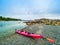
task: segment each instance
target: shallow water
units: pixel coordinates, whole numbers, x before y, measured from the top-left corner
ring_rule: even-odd
[[[24,21],[0,21],[0,38],[11,34],[15,33],[15,29],[21,29],[25,27],[26,27],[26,24],[22,22]]]
[[[12,35],[13,36],[8,37],[0,41],[0,43],[1,45],[55,45],[55,44],[51,43],[46,40],[43,40],[43,39],[32,39],[21,35],[18,35],[18,34]],[[35,25],[29,26],[24,29],[25,30],[32,33],[37,33],[37,34],[41,34],[42,31],[43,36],[48,37],[54,39],[56,42],[58,44],[60,42],[60,26],[52,26],[52,25],[39,25],[39,24],[35,24]],[[14,26],[13,26],[10,29],[8,28],[7,29],[9,29],[9,30],[7,30],[8,31],[8,34],[7,35],[11,34],[11,33],[14,33],[16,27],[17,29],[22,29],[20,27],[25,27],[25,24],[24,25],[22,23],[18,23],[18,25],[20,25],[20,27],[19,26],[15,27],[16,25],[14,24]],[[3,32],[3,31],[0,31]],[[4,34],[4,33],[1,33]],[[21,24],[21,25],[20,24]],[[11,30],[10,30],[11,29]],[[6,31],[6,30],[5,31]]]
[[[27,27],[26,30],[28,31],[34,33],[32,32],[43,35],[45,37],[51,38],[55,40],[57,44],[60,42],[60,26],[47,25],[41,25],[37,24],[30,27]],[[46,41],[45,43],[43,39],[41,44],[40,42],[41,45],[43,43],[48,45],[52,45],[54,43],[49,44],[51,43],[45,40]],[[30,30],[28,30],[28,29],[29,29]]]

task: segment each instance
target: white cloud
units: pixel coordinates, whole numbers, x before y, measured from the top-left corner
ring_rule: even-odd
[[[47,1],[49,0],[30,0],[30,3],[27,5],[23,6],[22,4],[18,5],[13,5],[11,9],[11,13],[16,14],[22,14],[20,15],[29,14],[27,15],[34,14],[32,15],[37,14],[38,15],[42,13],[48,13],[48,11],[50,7],[49,6],[52,0]],[[28,6],[29,4],[30,6],[31,7]],[[21,5],[22,5],[22,6],[21,7]]]
[[[9,11],[5,12],[5,16],[10,17],[23,19],[29,19],[42,18],[50,18],[54,19],[57,18],[55,19],[59,18],[60,20],[60,16],[55,15],[53,14],[49,14],[48,12],[51,7],[50,8],[51,2],[54,0],[30,0],[29,4],[23,5],[22,4],[17,2],[18,4],[15,5],[15,4],[12,5],[9,10],[7,9],[5,9]],[[28,3],[28,2],[27,1],[27,3]]]
[[[10,15],[11,16],[6,15],[6,17],[18,18],[23,19],[21,20],[25,20],[36,19],[44,18],[53,19],[60,19],[60,16],[57,16],[57,14],[44,14],[38,15],[34,15],[30,14],[32,15],[12,15],[14,16]]]

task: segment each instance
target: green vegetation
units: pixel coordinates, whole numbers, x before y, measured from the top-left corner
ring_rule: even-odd
[[[21,21],[21,19],[10,18],[6,17],[8,18],[0,16],[0,21]]]
[[[42,18],[43,19],[36,19],[31,21],[25,22],[29,25],[30,23],[30,25],[38,23],[38,24],[49,25],[60,25],[60,20],[55,20]]]

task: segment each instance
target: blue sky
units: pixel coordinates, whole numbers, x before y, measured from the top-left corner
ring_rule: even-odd
[[[15,18],[26,19],[24,20],[31,19],[39,19],[37,18],[41,19],[39,18],[45,18],[56,19],[60,19],[60,0],[0,0],[0,16],[10,17]]]

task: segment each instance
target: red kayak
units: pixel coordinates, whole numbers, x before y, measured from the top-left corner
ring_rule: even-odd
[[[17,32],[18,34],[26,36],[32,38],[44,38],[42,35],[31,33],[24,31],[16,30],[16,34]]]
[[[56,43],[54,42],[56,41],[50,38],[44,38],[44,36],[37,34],[31,33],[24,31],[16,30],[16,33],[27,37],[34,38],[41,38],[45,39],[50,42],[52,43]]]

